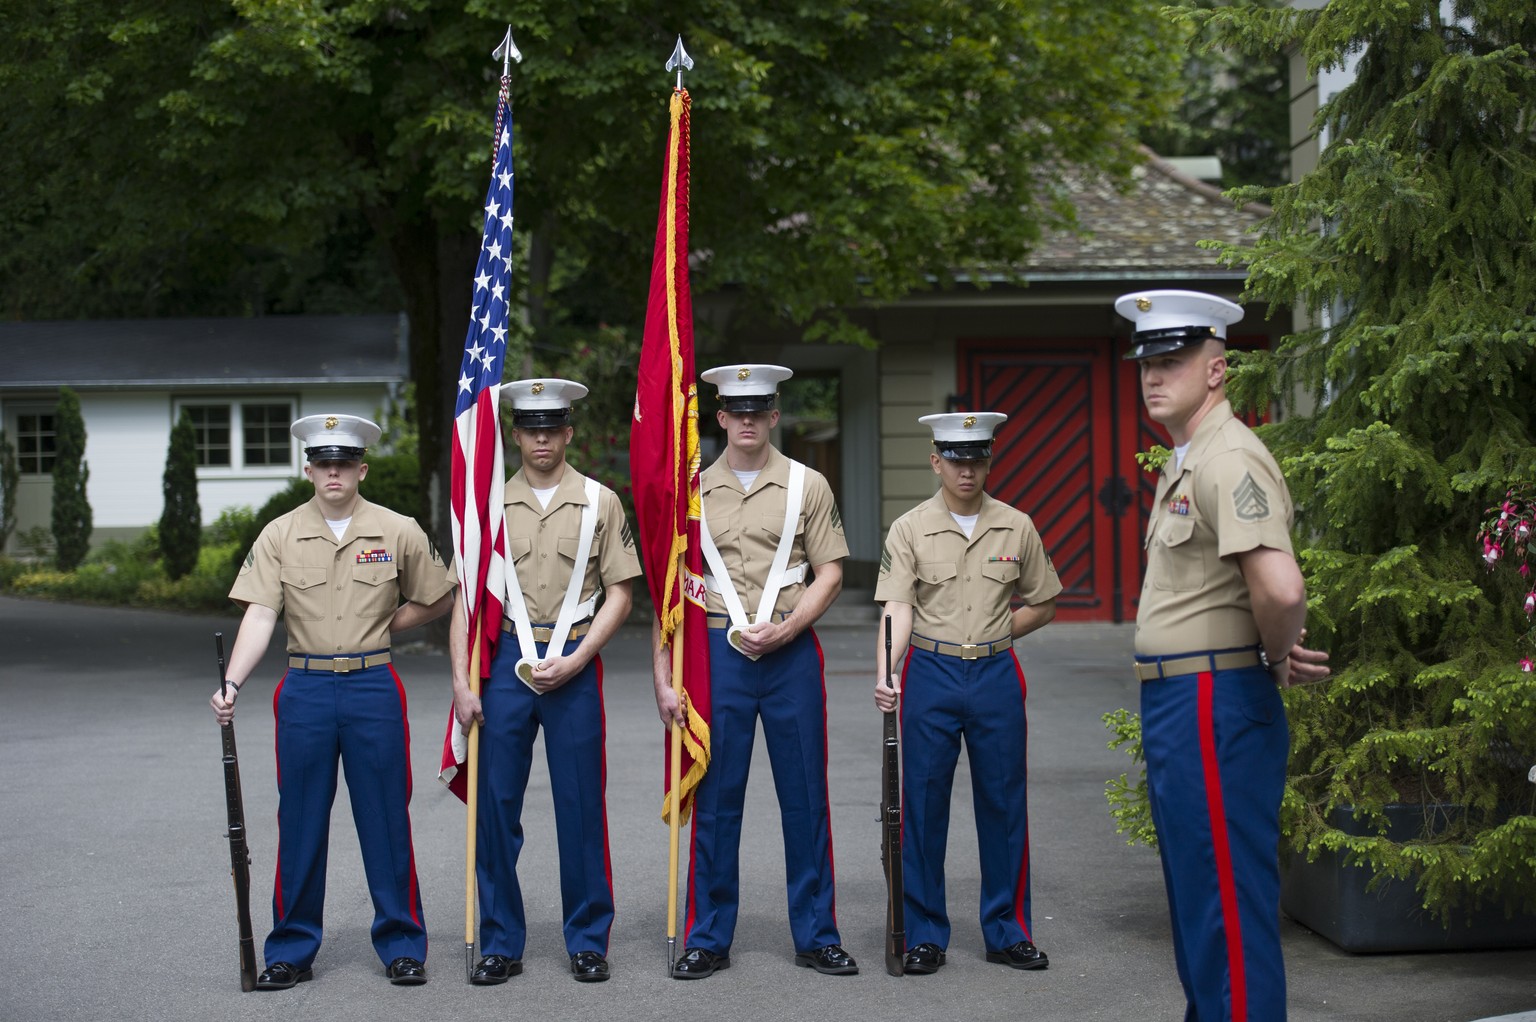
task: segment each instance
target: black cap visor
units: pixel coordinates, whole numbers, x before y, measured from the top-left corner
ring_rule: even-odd
[[[983,441],[934,441],[935,448],[940,457],[952,461],[975,461],[990,458],[992,454],[992,440]]]
[[[514,428],[530,430],[543,428],[547,429],[567,427],[571,424],[571,408],[556,408],[552,409],[514,410],[512,416]]]
[[[1212,339],[1220,339],[1215,327],[1208,325],[1185,326],[1145,331],[1139,331],[1134,334],[1131,350],[1124,356],[1124,360],[1139,360],[1171,352]]]
[[[771,394],[721,395],[719,399],[723,409],[728,412],[765,412],[774,409],[777,396],[776,392]]]
[[[308,461],[312,463],[329,461],[352,462],[361,462],[366,452],[366,448],[332,445],[304,448]]]

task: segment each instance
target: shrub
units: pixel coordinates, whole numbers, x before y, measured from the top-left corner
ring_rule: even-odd
[[[184,409],[172,431],[163,480],[164,507],[159,524],[159,547],[167,574],[173,581],[189,573],[197,563],[200,543],[201,523],[196,471],[196,436],[189,412]]]
[[[92,512],[87,498],[88,468],[84,460],[86,433],[78,397],[72,389],[63,386],[60,390],[56,416],[56,454],[53,467],[52,526],[57,565],[61,571],[69,571],[82,563],[88,551],[92,525]]]

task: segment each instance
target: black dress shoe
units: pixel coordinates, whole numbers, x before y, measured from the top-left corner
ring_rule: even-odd
[[[571,956],[570,967],[574,979],[579,982],[597,982],[606,981],[610,974],[608,962],[602,954],[591,950],[578,952]]]
[[[472,971],[469,981],[475,985],[496,985],[506,982],[510,977],[522,974],[523,966],[520,960],[501,955],[492,954],[483,956]]]
[[[706,978],[718,971],[731,967],[728,955],[719,954],[700,948],[685,949],[684,955],[673,965],[673,978],[688,980]]]
[[[314,977],[311,969],[300,969],[291,963],[277,962],[269,966],[258,975],[255,988],[263,990],[275,990],[291,988],[300,982],[309,981]]]
[[[987,951],[985,957],[988,962],[1008,965],[1013,968],[1027,970],[1039,970],[1048,968],[1048,956],[1038,949],[1030,942],[1026,940],[1016,943],[1000,951]]]
[[[800,966],[812,968],[819,973],[830,975],[853,975],[858,973],[858,967],[855,961],[840,945],[832,944],[807,952],[795,953],[795,963]]]
[[[932,943],[921,943],[908,950],[904,959],[903,973],[920,975],[936,973],[946,962],[945,950]]]
[[[423,984],[428,980],[423,963],[416,959],[408,957],[399,957],[392,961],[386,968],[386,975],[393,985],[418,985]]]

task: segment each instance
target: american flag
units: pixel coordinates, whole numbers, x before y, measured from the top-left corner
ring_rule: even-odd
[[[480,636],[481,676],[486,676],[501,633],[505,584],[504,456],[498,405],[505,358],[511,287],[511,257],[513,238],[512,118],[505,80],[497,110],[494,166],[485,204],[483,238],[473,283],[470,318],[456,394],[450,494],[453,535],[463,612],[470,637]],[[440,777],[461,799],[465,798],[464,754],[459,729],[451,711]]]

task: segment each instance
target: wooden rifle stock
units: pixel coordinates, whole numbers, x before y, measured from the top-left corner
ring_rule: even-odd
[[[221,725],[221,733],[231,866],[236,899],[239,945],[241,989],[247,992],[255,989],[257,975],[250,905],[250,860],[245,824],[242,792],[234,728],[232,722]],[[227,694],[226,667],[221,632],[215,632],[218,672],[221,690]]]
[[[901,976],[904,971],[905,942],[904,921],[904,890],[901,843],[902,833],[902,814],[898,723],[897,712],[884,713],[881,822],[882,834],[882,858],[887,884],[887,920],[885,946],[886,971],[892,976]],[[892,622],[888,613],[884,616],[885,636],[885,679],[888,683],[893,672],[892,657]]]

